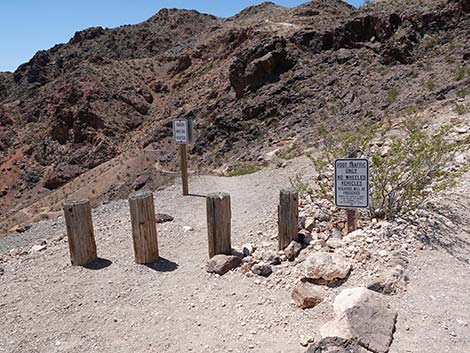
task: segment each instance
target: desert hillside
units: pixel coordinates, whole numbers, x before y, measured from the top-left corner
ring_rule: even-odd
[[[192,170],[225,174],[241,163],[256,168],[269,163],[266,153],[276,148],[285,149],[281,155],[291,156],[316,143],[319,128],[332,128],[342,130],[384,119],[391,119],[407,111],[420,111],[435,101],[452,104],[469,93],[468,59],[469,6],[467,1],[378,1],[357,9],[339,0],[317,0],[289,10],[269,2],[247,9],[233,17],[224,19],[191,11],[171,9],[163,10],[143,23],[111,29],[92,28],[76,33],[69,42],[38,53],[12,73],[0,73],[0,206],[2,232],[12,231],[22,225],[53,216],[60,208],[61,201],[68,196],[88,196],[95,204],[125,196],[130,191],[146,183],[155,188],[170,179],[177,163],[175,147],[171,141],[171,121],[179,116],[195,119],[196,139],[190,150]]]

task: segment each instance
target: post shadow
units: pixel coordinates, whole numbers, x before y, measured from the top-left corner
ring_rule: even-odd
[[[198,194],[191,193],[186,196],[198,197],[202,198],[206,198],[206,195]]]
[[[156,261],[152,263],[146,264],[145,265],[145,266],[155,271],[160,272],[170,272],[174,271],[178,268],[178,264],[170,260],[161,257]]]
[[[92,270],[100,270],[108,267],[113,263],[110,260],[102,258],[98,258],[97,260],[93,262],[82,266],[84,268]]]

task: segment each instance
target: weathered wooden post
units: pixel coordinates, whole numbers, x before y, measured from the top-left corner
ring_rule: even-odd
[[[71,262],[75,266],[83,266],[95,262],[97,259],[97,253],[92,221],[90,201],[84,198],[85,199],[66,200],[63,205],[63,209],[65,218]]]
[[[292,240],[298,241],[298,196],[298,192],[290,189],[280,190],[280,202],[278,208],[278,224],[279,246],[279,250],[283,250],[289,245]]]
[[[155,210],[153,196],[152,192],[148,191],[139,191],[130,195],[129,198],[130,211],[132,227],[132,233],[134,248],[135,262],[138,264],[148,264],[157,261],[159,257],[156,224]]]
[[[231,255],[231,204],[230,195],[226,193],[212,193],[206,196],[207,212],[208,244],[209,252],[209,259],[218,254],[224,254]]]
[[[187,145],[193,141],[193,124],[191,119],[178,119],[173,122],[173,138],[176,144],[179,144],[180,163],[181,169],[182,182],[183,196],[189,195],[188,167],[188,156]]]
[[[347,218],[347,234],[351,233],[357,230],[357,211],[354,209],[348,209],[346,210]]]
[[[187,145],[185,144],[181,144],[179,145],[180,153],[180,158],[182,181],[183,196],[187,196],[189,193],[188,169],[188,164]]]

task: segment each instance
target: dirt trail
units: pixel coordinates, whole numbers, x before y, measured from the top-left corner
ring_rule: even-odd
[[[94,210],[94,222],[101,266],[93,269],[70,266],[66,241],[57,239],[65,232],[62,220],[37,225],[19,237],[0,240],[0,250],[4,252],[10,248],[36,242],[40,239],[49,239],[47,249],[39,253],[25,255],[2,264],[5,273],[0,277],[0,353],[67,352],[160,352],[257,352],[300,353],[307,350],[299,344],[304,336],[318,338],[319,327],[332,316],[332,299],[342,288],[362,285],[365,279],[353,274],[341,288],[330,288],[327,300],[314,309],[303,311],[290,305],[291,282],[286,275],[293,267],[280,265],[269,278],[248,277],[237,271],[220,277],[207,274],[204,269],[207,253],[205,198],[197,196],[180,197],[180,185],[175,185],[155,194],[157,212],[168,213],[176,218],[173,222],[158,225],[160,253],[164,259],[151,267],[134,265],[127,201],[113,202]],[[439,248],[422,252],[409,263],[411,281],[407,291],[389,299],[399,312],[397,331],[391,353],[470,352],[470,292],[469,264]],[[191,178],[191,194],[200,195],[215,191],[224,191],[232,194],[234,248],[248,241],[276,249],[276,211],[279,190],[289,185],[288,177],[298,172],[310,173],[308,162],[302,158],[289,162],[285,169],[268,168],[252,175],[229,178],[200,176]],[[466,213],[470,209],[467,196],[460,194],[466,205]],[[191,226],[195,230],[184,232],[183,226]]]

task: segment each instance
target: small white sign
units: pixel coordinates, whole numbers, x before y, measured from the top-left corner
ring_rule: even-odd
[[[337,159],[335,162],[335,205],[339,208],[349,208],[353,209],[358,208],[369,208],[369,161],[366,159]]]
[[[184,119],[180,119],[173,121],[173,135],[175,143],[180,144],[188,144],[193,141],[192,140],[192,125],[190,120]]]

